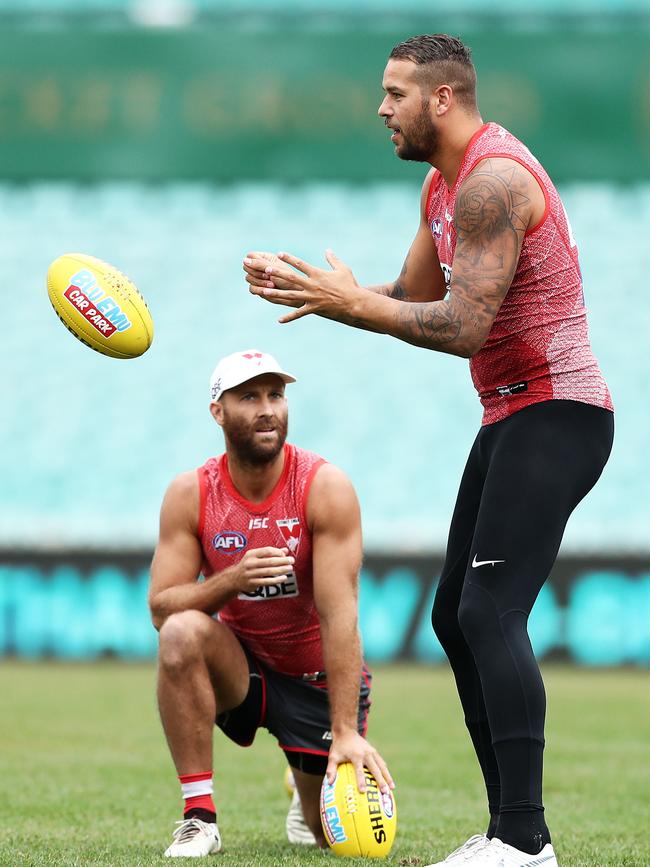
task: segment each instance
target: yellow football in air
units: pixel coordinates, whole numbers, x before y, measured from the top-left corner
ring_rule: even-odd
[[[151,345],[153,338],[153,321],[144,299],[134,284],[115,267],[90,255],[73,253],[60,256],[49,265],[47,276],[48,295],[54,309],[61,321],[76,338],[95,351],[116,358],[132,358],[142,355]]]

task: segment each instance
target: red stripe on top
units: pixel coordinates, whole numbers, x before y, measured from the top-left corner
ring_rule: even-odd
[[[180,774],[179,779],[182,784],[202,781],[211,779],[213,776],[213,771],[208,771],[200,773],[192,774]]]
[[[204,468],[200,467],[197,471],[199,490],[199,512],[197,528],[197,536],[200,538],[203,532],[206,494],[206,477]]]
[[[285,443],[284,450],[284,465],[280,478],[267,498],[262,503],[254,503],[246,499],[236,488],[233,482],[229,471],[227,454],[223,454],[220,459],[222,481],[230,496],[244,506],[250,513],[260,514],[269,510],[278,499],[285,485],[291,469],[294,458],[294,449]]]
[[[304,520],[305,528],[307,525],[307,505],[310,489],[317,471],[327,462],[321,458],[320,460],[315,462],[309,471],[306,478],[303,490],[301,509],[301,516]]]

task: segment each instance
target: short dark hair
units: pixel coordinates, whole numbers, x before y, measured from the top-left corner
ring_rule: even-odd
[[[476,72],[471,56],[471,50],[458,38],[442,33],[438,34],[425,34],[412,37],[396,45],[389,55],[390,59],[409,60],[421,68],[421,85],[433,89],[443,84],[449,84],[453,89],[460,103],[467,108],[476,108]]]

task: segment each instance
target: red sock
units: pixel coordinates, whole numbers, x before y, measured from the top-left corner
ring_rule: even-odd
[[[183,796],[185,800],[184,814],[186,814],[191,810],[197,808],[205,810],[216,814],[216,809],[213,800],[213,775],[212,771],[195,774],[183,774],[179,775]]]

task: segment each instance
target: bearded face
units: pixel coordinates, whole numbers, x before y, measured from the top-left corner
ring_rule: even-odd
[[[274,414],[263,414],[252,421],[234,413],[230,413],[226,410],[223,417],[223,426],[224,434],[230,447],[237,455],[241,462],[255,466],[260,466],[271,462],[275,459],[282,449],[286,440],[288,428],[288,414],[285,410],[284,415]]]
[[[220,401],[219,418],[229,448],[237,457],[240,462],[252,466],[262,466],[272,462],[279,454],[285,444],[288,427],[288,408],[284,392],[284,384],[279,377],[265,374],[225,393]]]
[[[395,153],[401,160],[423,162],[428,161],[437,150],[439,142],[439,134],[430,116],[428,101],[423,101],[420,111],[412,118],[404,117],[398,129],[398,134],[395,140]]]

